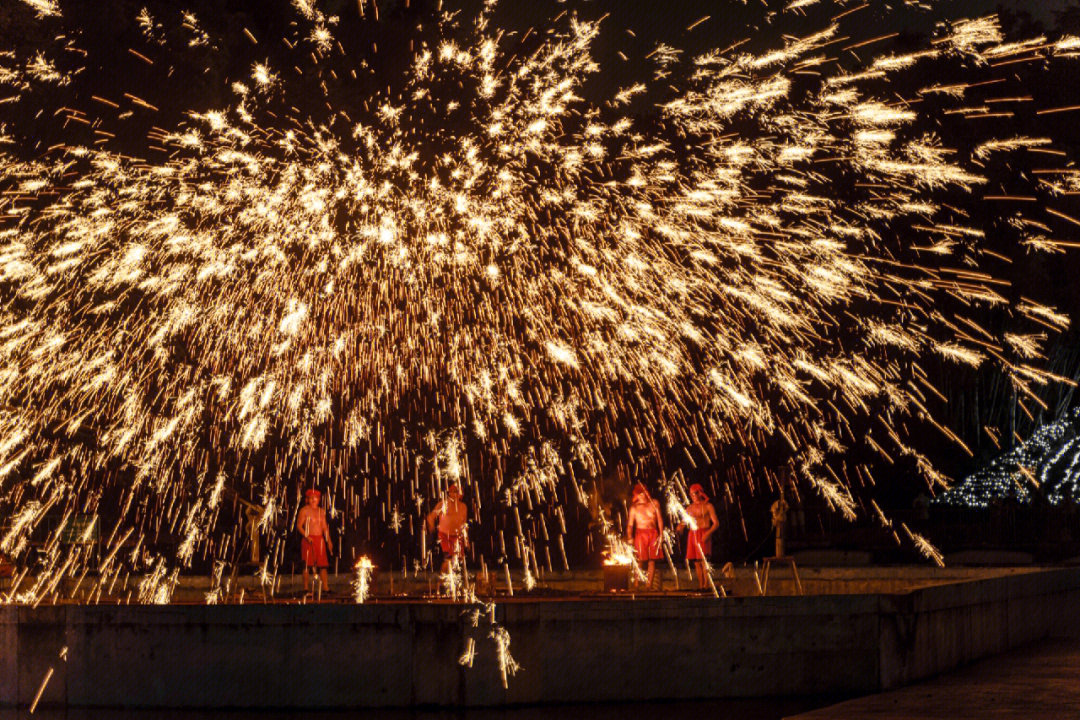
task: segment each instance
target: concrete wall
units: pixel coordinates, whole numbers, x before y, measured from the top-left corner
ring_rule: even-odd
[[[497,618],[511,633],[510,652],[523,668],[503,689],[488,621],[451,604],[393,602],[367,605],[75,606],[0,609],[0,704],[29,704],[49,667],[55,670],[42,701],[73,706],[288,708],[426,705],[470,706],[517,703],[740,697],[871,692],[939,672],[1014,645],[1070,630],[1060,620],[1079,609],[1080,570],[1056,570],[925,588],[901,595],[837,595],[833,596],[576,600],[504,602],[496,607]],[[457,662],[470,636],[477,645],[473,668]]]
[[[1080,638],[1080,569],[1063,569],[1012,575],[970,582],[928,587],[908,593],[881,597],[880,638],[881,688],[886,689],[904,685],[1038,639],[1053,637]]]
[[[18,636],[17,609],[12,606],[0,606],[0,704],[13,705],[19,696],[17,675],[18,661],[18,649],[17,640]]]

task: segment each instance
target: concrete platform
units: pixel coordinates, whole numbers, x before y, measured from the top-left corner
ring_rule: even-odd
[[[496,643],[487,615],[477,617],[476,607],[399,597],[372,603],[136,606],[115,604],[0,607],[0,647],[14,649],[0,654],[0,703],[30,704],[51,667],[53,674],[42,694],[42,702],[69,707],[217,708],[311,708],[313,700],[306,688],[321,687],[317,702],[327,708],[440,706],[473,707],[525,704],[818,696],[851,697],[900,686],[1042,638],[1080,636],[1080,568],[962,573],[879,568],[876,578],[821,574],[817,581],[861,588],[865,591],[799,596],[674,597],[590,596],[497,598],[493,619],[510,633],[510,653],[523,669],[503,687]],[[470,668],[458,662],[470,647],[476,648]],[[896,587],[902,580],[907,590],[871,591],[877,587]]]
[[[1080,718],[1080,640],[1051,640],[1024,647],[1006,654],[982,661],[946,675],[905,688],[845,702],[802,714],[789,716],[787,720],[1028,720],[1032,718]]]
[[[940,567],[928,566],[846,567],[808,565],[799,561],[798,571],[805,595],[847,595],[904,593],[929,586],[973,581],[1039,571],[1031,566],[1017,567]],[[601,570],[542,573],[533,592],[524,592],[525,580],[519,571],[512,572],[511,581],[515,598],[577,598],[601,594],[603,586]],[[373,599],[380,600],[423,597],[435,594],[440,583],[435,573],[408,574],[381,572],[374,576],[371,587]],[[729,595],[744,597],[761,595],[760,572],[751,567],[739,567],[733,579],[723,578],[719,572],[714,572],[715,584],[724,586]],[[173,596],[174,602],[204,604],[206,591],[210,590],[210,579],[204,576],[182,577]],[[797,595],[795,583],[786,567],[778,566],[772,572],[768,584],[768,595],[773,596]],[[665,565],[662,574],[662,595],[676,595],[695,587],[695,582],[684,569],[675,578]],[[299,575],[282,575],[275,579],[274,597],[283,600],[297,599],[303,590]],[[330,575],[330,585],[338,592],[324,601],[351,603],[350,575]],[[244,588],[247,601],[256,600],[262,590],[255,578],[248,574],[237,577],[231,599],[235,602],[240,588]],[[505,576],[501,573],[492,573],[497,598],[504,600],[509,597]],[[126,593],[118,584],[112,600],[125,598]],[[80,595],[87,595],[93,587],[84,582]],[[135,587],[138,580],[132,580],[127,587]],[[0,580],[0,592],[6,588]]]

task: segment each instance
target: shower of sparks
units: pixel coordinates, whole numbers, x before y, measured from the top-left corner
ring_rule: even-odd
[[[522,668],[510,654],[509,650],[511,638],[505,628],[497,626],[491,631],[490,636],[494,641],[496,645],[496,655],[502,682],[504,688],[508,688],[508,678],[514,676]]]
[[[482,550],[509,575],[506,545],[519,548],[528,587],[540,548],[563,547],[566,507],[588,498],[585,481],[607,472],[615,457],[733,468],[718,479],[738,493],[772,482],[763,454],[771,443],[788,448],[800,483],[848,517],[862,510],[869,469],[844,453],[857,444],[885,459],[912,456],[932,487],[946,482],[908,440],[906,421],[927,420],[923,358],[999,366],[1023,397],[1058,379],[1037,366],[1043,334],[1067,327],[1068,318],[1027,298],[1011,311],[1035,329],[998,338],[976,324],[975,309],[1007,306],[1002,286],[983,268],[982,233],[958,204],[981,202],[986,160],[1007,153],[1054,150],[1052,137],[989,138],[964,153],[914,129],[921,105],[895,96],[888,79],[919,63],[959,58],[977,67],[1030,57],[1068,63],[1080,41],[1006,43],[994,18],[955,22],[920,52],[839,63],[840,21],[762,52],[713,51],[694,57],[663,45],[651,55],[657,78],[613,92],[611,101],[595,108],[580,97],[584,81],[599,70],[589,51],[602,26],[567,14],[526,53],[518,36],[496,29],[488,6],[471,22],[443,13],[393,89],[320,114],[302,112],[312,84],[345,77],[350,64],[317,2],[297,0],[296,66],[260,62],[231,87],[232,104],[153,127],[140,158],[109,147],[129,116],[157,109],[135,94],[57,109],[76,129],[91,125],[97,138],[24,154],[0,124],[0,483],[1,551],[21,568],[8,599],[36,603],[62,578],[96,570],[96,593],[110,592],[128,561],[147,568],[134,588],[139,602],[169,602],[179,574],[195,559],[235,563],[246,540],[222,500],[235,493],[262,507],[257,530],[271,537],[294,521],[300,488],[315,481],[330,488],[328,515],[347,523],[371,523],[370,501],[382,502],[381,521],[407,542],[406,558],[421,557],[423,514],[451,480],[463,484],[473,512],[488,519],[500,507],[515,518]],[[18,103],[37,88],[71,82],[47,54],[0,53],[0,84]],[[47,514],[102,514],[103,562],[97,565],[84,543],[55,543],[56,530],[35,555],[29,541]],[[987,114],[974,86],[926,86],[920,93],[973,118]],[[137,19],[146,39],[132,60],[155,67],[168,51],[159,19],[142,10]],[[666,93],[657,123],[641,126],[619,112],[654,83]],[[1032,251],[1070,248],[1041,222],[1016,216]],[[187,12],[181,22],[188,46],[214,52],[216,40]],[[1049,193],[1075,192],[1076,176],[1043,176]],[[856,180],[848,201],[831,192],[835,169]],[[24,0],[47,22],[63,23],[52,1]],[[280,538],[260,572],[266,582],[284,561]],[[871,431],[855,438],[851,418],[874,416]],[[497,633],[504,678],[517,668]],[[163,532],[181,539],[172,554],[153,542]],[[798,0],[786,12],[810,13],[820,3]],[[445,579],[457,596],[464,570]],[[217,581],[206,601],[223,597]]]
[[[455,556],[454,560],[450,563],[445,573],[441,573],[439,577],[441,587],[447,597],[456,600],[464,598],[469,593],[467,570],[461,562],[459,557]]]
[[[359,559],[355,566],[355,577],[353,581],[354,601],[359,604],[363,604],[366,600],[370,592],[370,583],[373,566],[372,562],[368,557],[364,556]]]
[[[675,525],[683,524],[691,530],[697,530],[698,528],[696,519],[690,513],[687,507],[677,496],[673,488],[670,488],[667,495],[667,511],[669,516]]]

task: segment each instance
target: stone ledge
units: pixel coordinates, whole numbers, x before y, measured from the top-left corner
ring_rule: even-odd
[[[312,706],[303,686],[318,679],[323,705],[336,708],[432,705],[468,707],[521,703],[724,698],[872,692],[931,675],[1001,650],[1065,631],[1061,620],[1080,598],[1080,568],[1016,572],[949,575],[946,583],[925,585],[932,573],[919,573],[917,588],[901,593],[713,598],[690,597],[515,599],[497,602],[496,619],[511,632],[511,653],[524,669],[503,688],[487,623],[474,627],[463,607],[445,602],[403,601],[369,604],[281,604],[137,606],[129,605],[0,607],[0,643],[15,650],[0,655],[0,700],[28,704],[49,667],[56,669],[42,701],[61,705],[163,708],[284,708]],[[457,662],[470,637],[477,649],[472,669]],[[67,661],[57,659],[61,646],[68,646]]]

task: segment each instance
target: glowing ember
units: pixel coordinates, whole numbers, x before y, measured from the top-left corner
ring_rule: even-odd
[[[617,535],[612,534],[607,537],[608,545],[604,553],[603,565],[611,566],[627,566],[635,564],[634,548]]]

